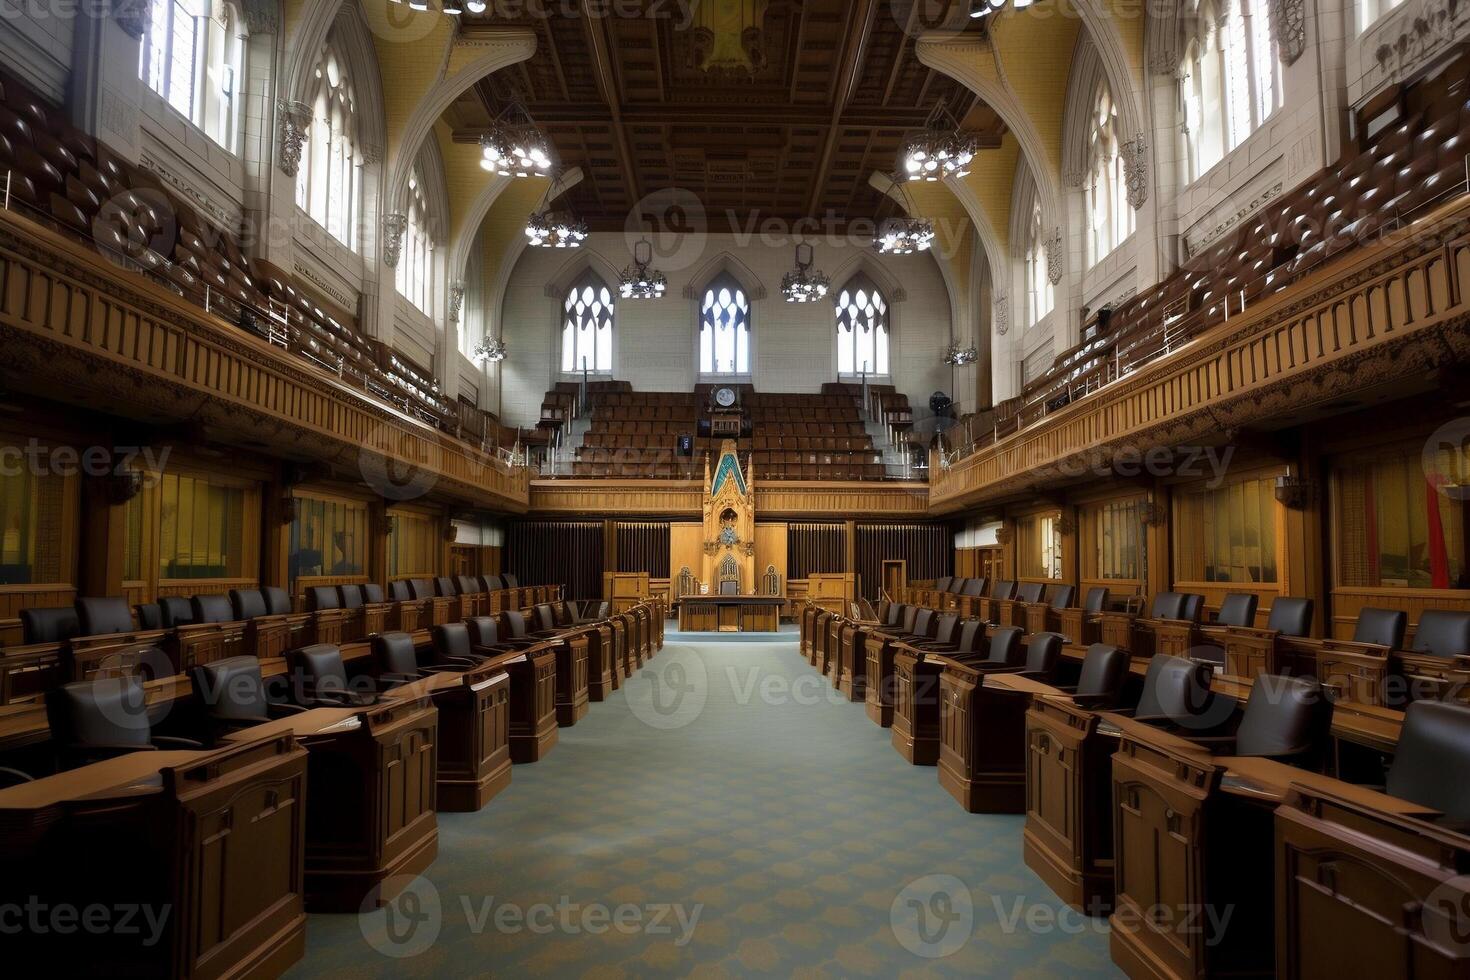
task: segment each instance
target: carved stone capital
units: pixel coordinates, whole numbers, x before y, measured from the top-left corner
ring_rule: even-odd
[[[1271,30],[1278,49],[1280,60],[1286,65],[1290,65],[1300,58],[1305,49],[1305,0],[1271,0],[1269,11]]]
[[[275,0],[246,0],[243,4],[243,18],[251,36],[272,36],[278,34],[280,29],[280,4]]]
[[[1060,282],[1062,276],[1064,247],[1060,227],[1053,229],[1052,235],[1043,243],[1047,261],[1048,279],[1054,285]]]
[[[400,212],[394,212],[383,215],[383,257],[385,265],[390,268],[396,268],[400,258],[403,238],[408,222],[408,216]]]
[[[452,323],[459,323],[467,286],[463,279],[456,279],[449,284],[448,320]]]
[[[118,0],[113,15],[120,28],[131,38],[141,41],[147,32],[150,21],[150,5],[148,0]]]
[[[1130,205],[1136,210],[1141,209],[1148,196],[1148,170],[1146,137],[1141,133],[1130,140],[1124,142],[1121,147],[1123,158],[1127,196]]]
[[[312,117],[311,107],[301,101],[279,100],[277,104],[279,119],[279,142],[278,165],[283,174],[293,179],[297,176],[302,152],[305,145]]]
[[[996,335],[1004,336],[1008,332],[1009,324],[1008,296],[1003,293],[996,293],[993,298],[993,318]]]

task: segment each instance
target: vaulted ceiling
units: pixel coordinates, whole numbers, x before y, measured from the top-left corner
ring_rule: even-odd
[[[912,5],[894,0],[701,0],[696,4],[651,0],[639,6],[647,17],[587,14],[583,0],[574,16],[555,4],[511,6],[547,11],[547,17],[490,17],[497,24],[529,27],[538,35],[537,52],[530,60],[486,78],[457,101],[447,115],[457,141],[475,142],[503,106],[519,98],[554,143],[563,168],[581,167],[583,178],[557,205],[571,207],[597,230],[619,230],[647,223],[646,197],[674,188],[690,192],[702,203],[710,230],[758,231],[760,221],[811,218],[840,229],[855,220],[886,216],[897,206],[868,182],[873,173],[893,171],[903,137],[921,127],[936,105],[942,102],[987,146],[998,146],[1005,127],[993,111],[960,84],[920,64],[913,49],[918,30],[899,21]],[[711,71],[702,66],[713,48],[736,60],[751,59],[749,71]],[[760,33],[720,30],[741,24],[740,10],[755,10]],[[591,9],[626,13],[629,0],[611,4],[598,0]],[[704,11],[702,22],[683,23],[679,11]]]

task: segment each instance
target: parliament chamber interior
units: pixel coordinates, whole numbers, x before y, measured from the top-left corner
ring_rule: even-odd
[[[223,0],[33,0],[0,19],[0,969],[26,975],[211,978],[884,976],[1470,978],[1470,6],[1458,0]]]

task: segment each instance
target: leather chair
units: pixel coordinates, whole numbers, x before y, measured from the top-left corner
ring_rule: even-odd
[[[506,642],[502,639],[499,624],[495,617],[473,617],[463,623],[468,632],[472,651],[478,651],[477,655],[489,655],[521,649],[535,644],[528,642],[514,644]]]
[[[1026,582],[1020,584],[1016,591],[1016,600],[1023,603],[1035,603],[1040,601],[1044,593],[1045,583]]]
[[[1013,670],[1023,664],[1021,641],[1024,631],[1019,627],[998,627],[991,634],[986,655],[982,658],[973,655],[969,658],[960,658],[969,666],[980,671]]]
[[[1451,658],[1470,655],[1470,613],[1445,610],[1427,610],[1421,614],[1412,643],[1409,648],[1409,652],[1444,658]]]
[[[1407,615],[1404,611],[1367,607],[1360,611],[1356,625],[1352,642],[1384,647],[1391,651],[1401,648],[1407,626]]]
[[[229,732],[263,723],[285,715],[305,711],[300,706],[273,700],[269,697],[262,675],[259,660],[250,656],[237,656],[194,667],[191,672],[192,703],[213,744]]]
[[[389,583],[388,590],[389,600],[393,602],[400,602],[411,601],[415,598],[413,590],[408,580],[397,580]]]
[[[577,614],[574,621],[579,624],[583,624],[604,621],[612,616],[612,603],[605,600],[594,603],[590,602],[584,605],[583,609]]]
[[[942,576],[935,579],[934,591],[942,593],[949,592],[953,580],[953,576]]]
[[[476,577],[463,575],[456,577],[455,581],[459,594],[476,594],[484,591],[481,586],[479,581]]]
[[[1148,614],[1148,619],[1159,620],[1188,620],[1185,612],[1186,598],[1185,594],[1174,592],[1163,592],[1155,595]]]
[[[76,608],[69,606],[32,608],[20,610],[19,617],[21,622],[23,643],[27,645],[54,643],[62,643],[81,634],[81,624]]]
[[[1159,655],[1151,659],[1145,677],[1140,700],[1131,713],[1135,720],[1154,723],[1177,724],[1188,724],[1208,714],[1217,702],[1209,687],[1213,670],[1210,665],[1178,657]]]
[[[1103,587],[1093,587],[1088,590],[1082,609],[1084,613],[1093,614],[1101,613],[1106,609],[1110,596],[1109,588]]]
[[[375,688],[359,684],[355,686],[349,680],[339,647],[329,644],[315,644],[290,651],[287,657],[295,687],[294,694],[302,705],[310,707],[328,706],[345,707],[357,707],[375,704],[379,699]]]
[[[223,594],[196,596],[191,600],[194,622],[200,624],[214,624],[234,621],[234,611],[228,596]]]
[[[248,589],[246,590],[231,590],[229,594],[230,601],[235,619],[239,621],[247,621],[268,615],[265,597],[262,591],[258,589]]]
[[[375,583],[367,583],[360,586],[364,602],[372,604],[380,604],[386,601],[383,587]]]
[[[503,573],[501,577],[503,582],[503,588],[510,589],[516,589],[520,588],[517,576],[511,573]]]
[[[1127,652],[1115,646],[1099,643],[1090,646],[1085,654],[1077,685],[1058,687],[1061,692],[1069,694],[1072,700],[1081,707],[1093,710],[1104,710],[1112,708],[1120,702],[1125,683],[1129,675],[1131,658]]]
[[[191,625],[196,621],[193,604],[190,598],[179,596],[161,597],[159,604],[162,624],[161,628],[170,629],[185,625]]]
[[[283,615],[290,614],[292,610],[290,598],[283,587],[265,587],[261,590],[265,598],[268,615]]]
[[[505,646],[498,638],[498,629],[494,619],[489,617],[476,617],[471,620],[434,626],[431,631],[431,642],[437,664],[458,664],[458,670],[464,670]]]
[[[419,663],[416,649],[411,635],[403,632],[392,632],[377,634],[371,639],[371,646],[380,682],[389,686],[395,686],[411,682],[436,673],[458,673],[473,667],[479,659],[466,655],[463,659],[453,660],[443,657],[437,633],[447,627],[435,627],[435,648],[441,662],[425,665]],[[468,648],[468,635],[466,631],[463,646]],[[451,624],[464,631],[464,624]]]
[[[441,597],[457,597],[460,593],[456,581],[451,577],[444,576],[433,579],[434,595]]]
[[[1470,823],[1470,706],[1446,702],[1416,701],[1407,706],[1394,759],[1388,771],[1385,790],[1389,795],[1441,811],[1446,825],[1462,828]]]
[[[129,633],[135,630],[132,611],[126,599],[121,597],[86,597],[75,600],[75,606],[80,626],[80,636],[89,637]]]
[[[1269,757],[1284,761],[1311,757],[1320,751],[1325,742],[1330,716],[1330,705],[1319,682],[1315,678],[1277,675],[1265,675],[1257,678],[1234,736],[1223,746],[1231,755]]]
[[[1032,633],[1028,641],[1023,665],[1017,672],[1020,676],[1050,684],[1056,675],[1065,641],[1061,635],[1053,632]]]
[[[314,612],[343,608],[340,594],[337,588],[332,586],[317,586],[306,589],[306,602],[308,612]]]
[[[362,586],[354,584],[346,584],[337,587],[338,600],[341,608],[349,610],[354,610],[362,608],[365,602]]]
[[[164,629],[162,607],[157,603],[142,603],[134,606],[134,615],[140,629],[146,631],[160,630]]]
[[[950,642],[944,643],[929,641],[913,645],[914,649],[926,652],[938,653],[957,657],[976,652],[985,639],[984,624],[975,619],[961,621],[959,627]]]
[[[1289,637],[1305,637],[1310,633],[1314,609],[1314,600],[1310,598],[1280,597],[1273,601],[1267,624],[1267,629]]]
[[[1253,593],[1228,593],[1222,600],[1213,625],[1224,627],[1229,626],[1252,626],[1255,621],[1259,597]]]
[[[1050,587],[1050,597],[1046,600],[1053,611],[1069,608],[1074,600],[1077,587],[1067,584]],[[1106,589],[1101,590],[1106,596]]]
[[[430,579],[418,578],[408,580],[408,585],[413,598],[421,600],[434,598],[436,594],[433,582]]]
[[[121,676],[69,683],[46,692],[46,709],[51,738],[61,768],[69,768],[138,751],[158,749],[199,749],[204,746],[193,740],[153,735],[142,679],[135,676]]]

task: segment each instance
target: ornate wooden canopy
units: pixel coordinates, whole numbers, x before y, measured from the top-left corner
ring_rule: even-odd
[[[941,101],[987,146],[997,145],[1004,128],[995,113],[961,85],[919,63],[914,50],[918,4],[889,0],[703,0],[699,3],[567,0],[574,17],[557,4],[545,4],[543,17],[492,17],[491,23],[530,27],[538,34],[538,52],[528,61],[486,79],[449,111],[457,140],[476,141],[498,111],[519,98],[552,139],[564,167],[580,167],[585,178],[562,201],[599,230],[622,230],[647,196],[673,187],[689,192],[702,204],[710,230],[759,231],[759,222],[813,217],[835,228],[891,213],[894,203],[868,184],[874,171],[893,171],[903,136],[921,127]],[[618,16],[641,8],[645,17]]]

